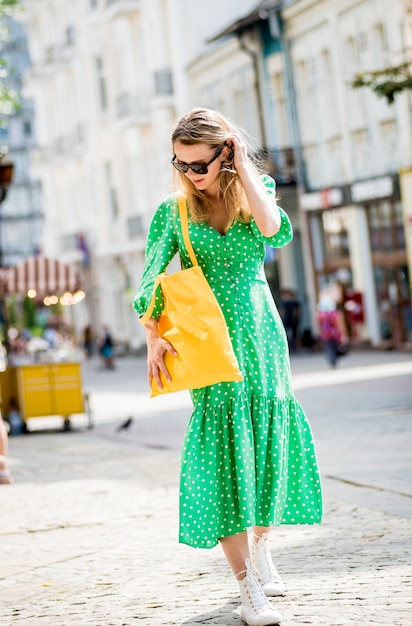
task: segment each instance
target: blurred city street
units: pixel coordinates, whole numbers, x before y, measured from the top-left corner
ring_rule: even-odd
[[[219,545],[210,551],[178,544],[180,450],[192,408],[188,391],[149,398],[142,318],[154,293],[156,306],[147,314],[157,318],[162,302],[155,277],[194,263],[177,209],[181,192],[185,195],[195,255],[222,307],[235,348],[247,364],[261,361],[284,377],[274,355],[263,357],[259,336],[267,347],[283,351],[265,306],[261,270],[265,274],[288,339],[295,393],[307,414],[314,433],[324,494],[324,520],[317,526],[283,526],[273,529],[271,551],[286,586],[286,596],[273,599],[287,626],[412,625],[412,0],[210,0],[206,5],[180,0],[0,0],[0,409],[11,436],[0,421],[0,481],[14,483],[0,485],[0,626],[241,626],[239,588]],[[280,459],[295,469],[301,450],[297,436]],[[304,470],[301,484],[289,476],[296,498],[304,501],[308,470]],[[251,492],[246,480],[245,491],[231,490],[238,502]],[[211,438],[205,429],[205,443],[196,441],[202,456]],[[196,467],[187,485],[205,478]],[[334,369],[338,350],[349,350]],[[317,347],[329,347],[329,364]],[[247,463],[235,452],[232,462]]]
[[[30,434],[10,437],[10,465],[16,481],[12,486],[1,486],[1,532],[0,624],[122,626],[138,623],[144,626],[240,625],[238,589],[219,547],[212,550],[194,550],[177,542],[179,449],[190,412],[190,398],[186,392],[150,399],[145,378],[145,358],[119,357],[114,371],[101,370],[93,360],[83,365],[84,390],[89,393],[95,426],[88,430],[85,415],[73,416],[71,431],[63,432],[61,417],[37,418],[29,421]],[[273,531],[272,554],[286,584],[287,596],[274,600],[287,625],[316,624],[326,626],[381,624],[388,626],[411,624],[412,482],[411,442],[412,424],[412,361],[410,355],[399,351],[352,351],[335,370],[329,370],[322,353],[292,355],[294,389],[308,415],[315,434],[325,496],[324,523],[316,527],[280,527]]]

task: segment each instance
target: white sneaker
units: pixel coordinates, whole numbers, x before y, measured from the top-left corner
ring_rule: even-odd
[[[242,604],[240,611],[240,615],[243,621],[249,626],[266,626],[278,624],[282,621],[282,615],[270,604],[257,578],[254,570],[249,559],[246,559],[246,575],[244,579],[238,580]]]
[[[281,596],[285,594],[285,586],[273,562],[269,545],[269,534],[264,533],[257,543],[254,538],[251,540],[250,552],[252,563],[257,572],[258,579],[264,591],[267,596]]]

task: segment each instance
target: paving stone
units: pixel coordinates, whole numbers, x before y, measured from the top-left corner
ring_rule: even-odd
[[[137,434],[115,433],[116,404],[95,429],[90,431],[80,426],[70,433],[42,430],[10,439],[10,461],[16,480],[14,485],[1,487],[0,541],[1,546],[0,595],[0,625],[5,626],[24,624],[30,626],[200,626],[241,626],[238,588],[219,547],[209,550],[194,550],[177,542],[179,449],[172,437],[170,447],[150,447],[150,428],[145,431],[148,438],[143,446]],[[283,625],[357,626],[380,624],[386,626],[409,626],[412,622],[412,532],[409,495],[405,492],[402,514],[393,514],[393,502],[387,507],[388,490],[379,492],[380,499],[353,497],[357,487],[348,485],[342,490],[337,488],[337,480],[323,478],[327,487],[324,522],[318,526],[282,526],[272,532],[272,553],[286,584],[287,595],[273,601],[284,616]],[[163,408],[144,419],[164,424],[168,411]],[[396,458],[388,452],[394,475],[401,476],[402,467],[396,467]],[[395,405],[395,394],[391,395],[390,383],[386,383],[386,403]],[[385,472],[386,458],[383,453],[381,472]],[[180,409],[170,401],[170,413]],[[160,428],[154,436],[162,442]],[[331,441],[330,464],[335,441]],[[184,413],[186,404],[178,400]],[[396,391],[400,387],[393,376]]]

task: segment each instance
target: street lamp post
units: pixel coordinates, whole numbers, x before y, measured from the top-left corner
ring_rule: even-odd
[[[9,150],[7,146],[2,145],[0,148],[0,207],[6,198],[8,190],[11,183],[12,183],[14,170],[14,165],[7,157]],[[0,269],[3,265],[3,249],[1,237],[1,227],[0,229]],[[0,227],[1,225],[1,209],[0,211]]]
[[[2,145],[0,148],[0,272],[3,268],[3,250],[1,224],[1,206],[7,196],[8,189],[12,182],[14,170],[14,164],[6,157],[9,151],[7,146]],[[8,323],[8,318],[3,289],[3,285],[0,285],[0,309],[3,325],[3,341],[7,351],[8,351]]]

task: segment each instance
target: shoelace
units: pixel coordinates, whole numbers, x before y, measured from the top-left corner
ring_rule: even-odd
[[[252,604],[257,613],[261,611],[270,607],[269,603],[266,596],[261,587],[258,580],[258,572],[249,559],[245,560],[246,569],[239,572],[235,575],[237,576],[241,574],[246,573],[246,577],[248,581],[251,597]]]
[[[263,610],[268,608],[268,601],[266,595],[265,595],[261,586],[259,583],[257,577],[251,569],[246,571],[246,575],[247,579],[248,579],[252,602],[255,609],[258,613]]]
[[[258,543],[253,544],[252,552],[254,556],[255,563],[258,571],[258,577],[262,579],[263,582],[275,581],[279,581],[280,577],[275,567],[270,553],[268,537],[264,533]],[[259,544],[263,541],[262,545]]]

